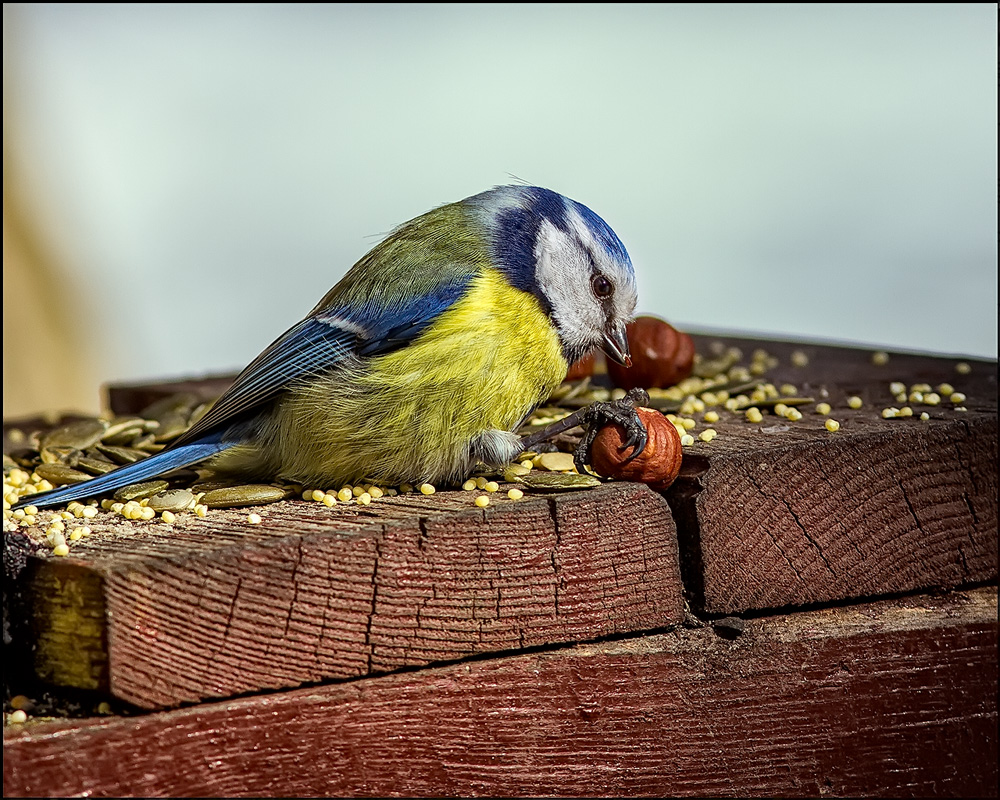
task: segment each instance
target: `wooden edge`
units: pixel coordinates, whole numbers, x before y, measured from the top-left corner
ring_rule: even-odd
[[[467,656],[660,628],[681,622],[684,611],[675,530],[665,499],[643,485],[621,483],[593,490],[475,508],[465,492],[459,509],[446,495],[433,502],[449,507],[442,514],[406,498],[372,507],[365,513],[296,502],[266,508],[261,525],[247,524],[245,511],[215,512],[206,520],[193,518],[182,525],[150,527],[108,518],[115,528],[103,531],[103,515],[91,520],[94,533],[68,557],[30,556],[22,588],[30,597],[36,674],[53,684],[106,691],[123,701],[150,708],[381,672]]]
[[[997,774],[997,591],[992,587],[942,596],[926,596],[749,620],[742,636],[730,641],[705,628],[487,659],[128,718],[30,724],[4,733],[4,787],[6,795],[204,795],[208,796],[295,795],[640,795],[837,795],[996,796]]]
[[[949,420],[832,436],[768,447],[717,452],[691,464],[668,494],[680,535],[684,581],[695,607],[708,614],[724,614],[976,584],[997,579],[997,418],[980,413]]]

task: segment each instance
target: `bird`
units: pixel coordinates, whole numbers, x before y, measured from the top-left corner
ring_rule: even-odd
[[[160,452],[87,481],[24,497],[16,506],[48,507],[95,496],[200,463],[218,475],[249,481],[277,481],[312,486],[431,484],[452,484],[464,480],[477,464],[502,468],[542,436],[520,437],[516,430],[562,381],[570,364],[598,348],[619,363],[630,364],[626,325],[632,319],[637,300],[635,273],[626,248],[610,226],[591,209],[552,190],[529,185],[503,185],[432,210],[399,226],[361,258],[305,317],[261,352],[199,421]],[[645,444],[645,432],[627,401],[592,408],[559,426],[609,417],[627,425],[636,455]]]

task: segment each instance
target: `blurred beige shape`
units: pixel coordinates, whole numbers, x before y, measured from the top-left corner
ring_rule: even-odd
[[[32,219],[8,151],[8,131],[5,124],[3,158],[3,417],[7,420],[65,411],[96,413],[100,406],[100,391],[93,368],[92,338],[86,331],[85,320],[100,311],[74,305],[69,283],[40,232],[45,228]]]

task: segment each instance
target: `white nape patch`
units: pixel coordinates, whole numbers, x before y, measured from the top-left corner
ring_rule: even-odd
[[[536,279],[541,291],[548,300],[564,347],[573,352],[584,352],[600,346],[605,332],[622,328],[631,319],[637,299],[634,277],[629,269],[610,257],[578,212],[567,206],[568,231],[562,231],[547,219],[542,220],[535,244]],[[614,285],[614,294],[603,305],[594,294],[590,283],[594,266]]]

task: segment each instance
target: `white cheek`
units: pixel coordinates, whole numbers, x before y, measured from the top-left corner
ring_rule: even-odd
[[[540,288],[552,306],[553,314],[565,342],[572,346],[589,346],[598,342],[603,325],[603,311],[590,289],[590,267],[579,247],[569,236],[546,220],[541,225],[536,243],[536,278]]]

